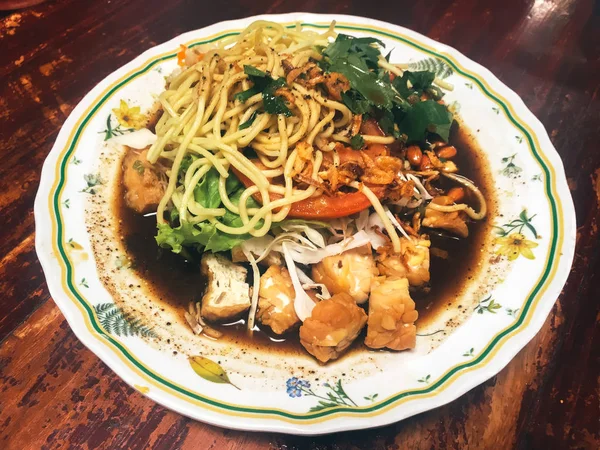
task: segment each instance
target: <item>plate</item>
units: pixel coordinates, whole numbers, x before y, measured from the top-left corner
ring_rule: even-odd
[[[187,33],[151,49],[103,80],[78,104],[65,123],[45,163],[35,204],[36,248],[52,295],[77,337],[127,383],[160,404],[195,419],[228,428],[306,434],[318,434],[385,425],[448,403],[499,372],[539,330],[566,281],[573,257],[576,231],[574,210],[560,159],[543,128],[517,95],[484,68],[449,47],[404,28],[367,18],[296,13],[261,16],[222,23]],[[329,366],[320,366],[308,356],[270,354],[252,350],[247,344],[237,346],[194,336],[186,327],[180,312],[160,307],[128,259],[118,232],[118,222],[109,206],[119,163],[119,151],[105,139],[130,132],[115,119],[120,110],[134,116],[147,113],[164,85],[164,77],[177,67],[176,56],[180,44],[195,46],[232,36],[257,19],[272,20],[290,27],[299,22],[309,29],[325,29],[336,19],[338,31],[359,36],[374,36],[393,49],[392,60],[418,70],[428,67],[455,87],[445,98],[473,132],[492,174],[497,214],[491,217],[489,230],[483,242],[481,263],[473,281],[460,297],[460,308],[449,308],[433,321],[419,328],[416,350],[400,353],[356,352]]]

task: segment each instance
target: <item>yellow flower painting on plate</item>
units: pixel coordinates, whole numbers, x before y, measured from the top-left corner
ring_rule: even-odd
[[[145,115],[140,113],[140,106],[131,107],[123,100],[121,98],[119,108],[111,109],[117,119],[120,125],[124,127],[138,129],[142,128],[146,123],[146,119]]]
[[[533,241],[527,239],[524,233],[527,228],[536,239],[540,237],[531,222],[535,215],[528,217],[526,210],[523,210],[517,219],[503,225],[495,227],[499,236],[494,240],[494,244],[500,247],[495,250],[495,254],[506,256],[509,261],[515,261],[520,255],[530,260],[536,259],[532,249],[537,247],[539,244]]]
[[[495,238],[495,243],[501,246],[494,252],[497,254],[507,256],[508,260],[511,261],[515,260],[520,255],[528,259],[536,259],[531,249],[537,247],[539,244],[526,239],[524,235],[520,233],[513,233],[506,237]]]

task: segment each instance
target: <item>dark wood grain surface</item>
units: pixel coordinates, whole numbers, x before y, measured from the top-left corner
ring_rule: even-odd
[[[83,448],[308,449],[600,449],[600,249],[598,233],[600,214],[600,6],[592,0],[486,0],[340,1],[230,0],[225,3],[183,0],[55,0],[22,11],[0,12],[0,333],[0,449]],[[77,103],[96,83],[143,51],[181,33],[224,20],[264,13],[290,12],[295,10],[363,15],[405,26],[452,46],[488,68],[517,93],[544,124],[563,160],[577,212],[578,229],[576,255],[570,278],[539,335],[499,374],[451,404],[384,428],[312,438],[230,431],[195,422],[165,409],[128,387],[76,339],[49,295],[34,249],[34,221],[32,208],[42,165],[65,119]]]

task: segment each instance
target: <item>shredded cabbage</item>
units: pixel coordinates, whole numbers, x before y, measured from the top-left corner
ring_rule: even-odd
[[[321,294],[316,294],[317,298],[321,300],[325,300],[326,299],[331,298],[331,294],[325,285],[321,283],[317,283],[314,281],[300,269],[296,268],[299,279],[302,284],[302,288],[306,290],[311,289],[319,288],[321,290]]]
[[[370,237],[364,231],[359,231],[354,235],[338,243],[327,245],[326,247],[318,249],[311,249],[292,243],[287,243],[289,246],[289,252],[294,261],[303,264],[316,264],[326,257],[340,254],[348,250],[364,246],[371,243]]]
[[[303,289],[299,279],[295,264],[288,246],[289,242],[284,242],[281,244],[282,250],[294,289],[296,295],[294,301],[294,307],[297,317],[303,322],[310,316],[315,305],[315,303]]]
[[[247,324],[247,330],[254,330],[256,312],[258,303],[260,286],[260,272],[254,257],[252,253],[244,251],[244,253],[250,264],[252,268],[253,272],[253,289],[251,302],[251,306],[249,312]]]
[[[143,149],[155,143],[157,139],[156,135],[146,128],[143,128],[138,130],[118,136],[112,138],[107,142],[115,143],[120,145],[124,145],[136,149]]]
[[[388,217],[392,223],[403,235],[405,237],[410,241],[412,240],[410,236],[409,236],[396,218],[387,207],[384,207],[385,212]]]

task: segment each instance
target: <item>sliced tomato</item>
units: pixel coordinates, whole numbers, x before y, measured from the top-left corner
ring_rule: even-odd
[[[359,212],[371,206],[369,199],[361,192],[354,192],[352,193],[339,193],[333,196],[322,195],[318,197],[312,197],[292,204],[287,217],[315,220],[316,219],[333,219],[348,216]],[[246,176],[234,168],[231,168],[240,181],[247,187],[254,186],[254,183]],[[369,187],[378,198],[382,198],[385,193],[385,187],[381,186],[371,186]],[[276,200],[282,198],[281,194],[270,193],[271,200]],[[260,193],[252,195],[257,202],[262,203],[262,199]]]
[[[318,219],[333,219],[348,216],[359,212],[371,206],[369,199],[361,192],[339,193],[332,196],[322,195],[318,197],[312,197],[292,204],[288,217],[313,220]],[[381,144],[371,144],[364,150],[355,150],[349,147],[337,150],[341,163],[352,161],[362,161],[361,153],[365,153],[372,158],[390,154],[389,146]],[[385,135],[375,120],[370,119],[363,122],[360,133],[367,135],[383,136]],[[247,188],[255,185],[251,180],[236,169],[232,168],[235,174]],[[368,186],[379,199],[385,195],[386,188],[382,186]],[[270,193],[271,200],[276,200],[283,197],[281,195]],[[261,195],[258,193],[253,196],[258,203],[262,202]],[[324,158],[332,158],[327,153]]]

